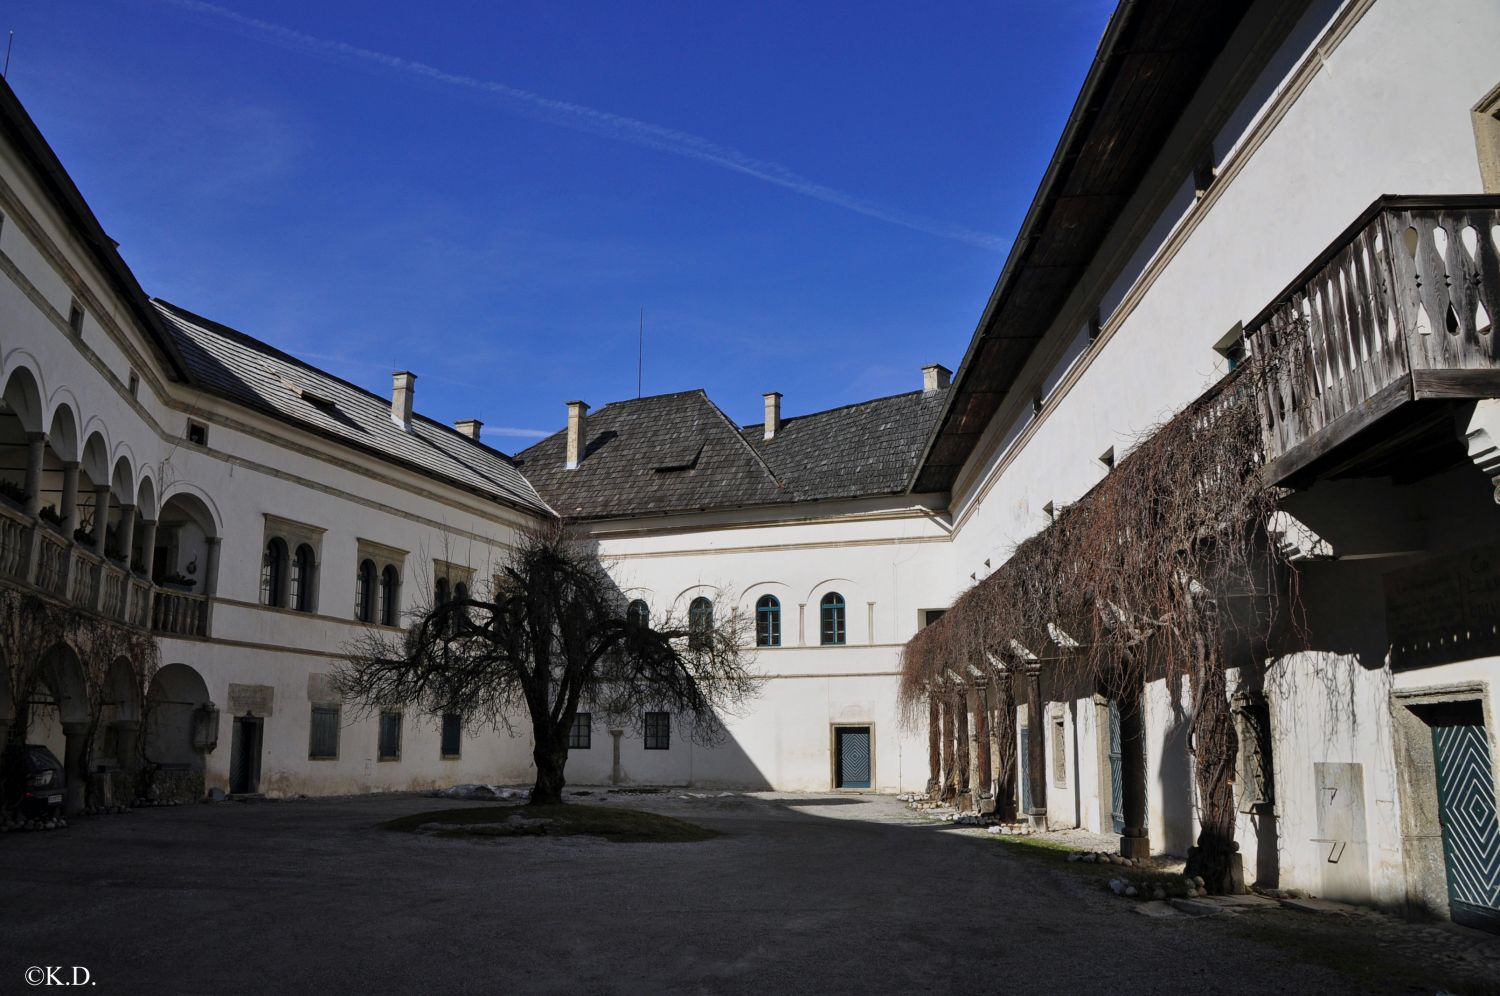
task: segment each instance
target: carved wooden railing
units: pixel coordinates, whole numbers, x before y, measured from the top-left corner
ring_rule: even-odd
[[[1493,395],[1500,366],[1500,335],[1494,324],[1500,312],[1500,196],[1381,198],[1246,328],[1247,343],[1263,373],[1256,385],[1268,465],[1300,448],[1305,457],[1350,437],[1355,430],[1406,400],[1441,397],[1479,397]]]
[[[25,580],[30,567],[28,559],[34,526],[25,514],[0,501],[0,575]]]
[[[203,637],[207,635],[207,627],[209,600],[207,596],[190,594],[157,589],[153,603],[150,628],[161,633],[182,636]]]

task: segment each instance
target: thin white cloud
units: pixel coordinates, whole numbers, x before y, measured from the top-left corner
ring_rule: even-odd
[[[424,63],[330,39],[321,38],[202,0],[159,0],[173,7],[233,24],[257,38],[292,49],[342,57],[485,95],[520,113],[562,127],[714,165],[877,220],[943,238],[991,250],[1004,249],[1005,241],[997,235],[945,223],[879,205],[807,178],[773,161],[757,158],[701,136],[568,101],[556,99],[502,83],[445,71]]]
[[[482,436],[489,436],[519,438],[539,439],[551,436],[555,430],[547,430],[500,426],[496,427],[485,426],[481,431]]]

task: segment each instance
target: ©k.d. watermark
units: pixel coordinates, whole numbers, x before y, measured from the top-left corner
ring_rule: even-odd
[[[82,966],[31,966],[25,970],[24,977],[26,983],[32,987],[49,986],[89,986],[96,985],[92,980],[90,970]]]

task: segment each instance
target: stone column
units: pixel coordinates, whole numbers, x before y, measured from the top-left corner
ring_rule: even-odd
[[[134,538],[136,509],[135,505],[121,505],[121,517],[119,533],[119,547],[123,555],[127,569],[129,569]]]
[[[1032,665],[1026,668],[1028,691],[1029,770],[1023,774],[1029,779],[1032,806],[1027,813],[1028,822],[1036,830],[1046,829],[1046,802],[1047,794],[1045,738],[1039,665]]]
[[[27,460],[24,487],[27,494],[25,509],[27,515],[35,517],[41,508],[41,488],[42,474],[47,438],[46,434],[41,432],[27,432],[26,436],[27,444]]]
[[[203,590],[205,595],[216,595],[219,569],[221,541],[221,537],[206,537],[206,544],[207,548],[203,582]]]
[[[975,808],[980,809],[979,796],[992,797],[990,732],[988,718],[988,698],[984,689],[972,687],[968,697],[974,725],[973,738],[974,743],[971,788],[975,796]]]
[[[93,534],[93,541],[94,551],[102,557],[105,551],[109,513],[110,485],[96,485],[94,489],[95,503]]]
[[[971,777],[971,748],[969,730],[969,716],[966,692],[960,691],[955,693],[956,747],[955,772],[957,780],[956,789],[960,796],[960,803],[969,798],[972,790]]]
[[[63,764],[65,774],[64,815],[74,815],[85,807],[87,795],[87,775],[84,755],[89,727],[87,722],[66,722],[61,725],[66,739]]]
[[[941,784],[942,775],[941,766],[941,706],[936,696],[929,694],[928,727],[929,779],[927,786],[928,798],[935,798]]]
[[[142,546],[143,550],[142,565],[144,578],[150,579],[153,575],[156,537],[158,525],[157,520],[151,519],[142,521]]]
[[[1145,737],[1141,691],[1138,684],[1129,682],[1118,703],[1121,730],[1122,810],[1124,829],[1120,845],[1120,855],[1135,858],[1150,858],[1150,844],[1146,826],[1146,799],[1147,791],[1145,753]]]
[[[129,803],[137,797],[137,783],[142,761],[139,740],[142,723],[137,720],[116,720],[113,725],[116,733],[117,760],[124,777],[125,797],[114,801]]]
[[[70,542],[78,524],[78,493],[80,465],[77,461],[65,461],[63,465],[63,487],[58,511],[62,519],[63,530]]]
[[[957,781],[954,768],[955,754],[955,720],[952,699],[945,697],[942,702],[943,733],[942,754],[942,765],[943,779],[939,797],[943,802],[951,799],[956,791]]]

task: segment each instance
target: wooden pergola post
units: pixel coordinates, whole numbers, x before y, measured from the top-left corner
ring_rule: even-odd
[[[935,693],[929,693],[928,724],[929,779],[927,785],[927,794],[930,799],[937,799],[942,781],[942,763],[941,759],[942,739],[942,729],[941,708],[939,700]]]
[[[954,709],[956,720],[956,756],[955,763],[956,789],[961,806],[971,793],[970,769],[971,748],[969,730],[969,718],[966,693],[960,690],[954,694]]]
[[[944,697],[942,703],[943,736],[942,741],[942,780],[939,798],[942,802],[951,800],[956,792],[957,781],[954,770],[955,745],[954,736],[954,713],[951,697]]]
[[[1042,695],[1040,677],[1040,665],[1034,663],[1027,666],[1028,704],[1029,770],[1024,775],[1029,779],[1031,806],[1026,815],[1032,828],[1038,830],[1046,830],[1046,795],[1047,789],[1046,774],[1045,733],[1043,725]]]
[[[1118,705],[1120,715],[1123,831],[1120,844],[1120,855],[1131,858],[1150,858],[1150,844],[1146,826],[1146,792],[1145,733],[1143,715],[1142,690],[1138,677],[1129,677],[1125,682]]]
[[[969,693],[969,707],[973,717],[974,761],[970,781],[976,811],[980,809],[980,797],[993,798],[991,762],[990,725],[988,719],[988,699],[987,688],[982,688],[976,684],[971,685]]]

